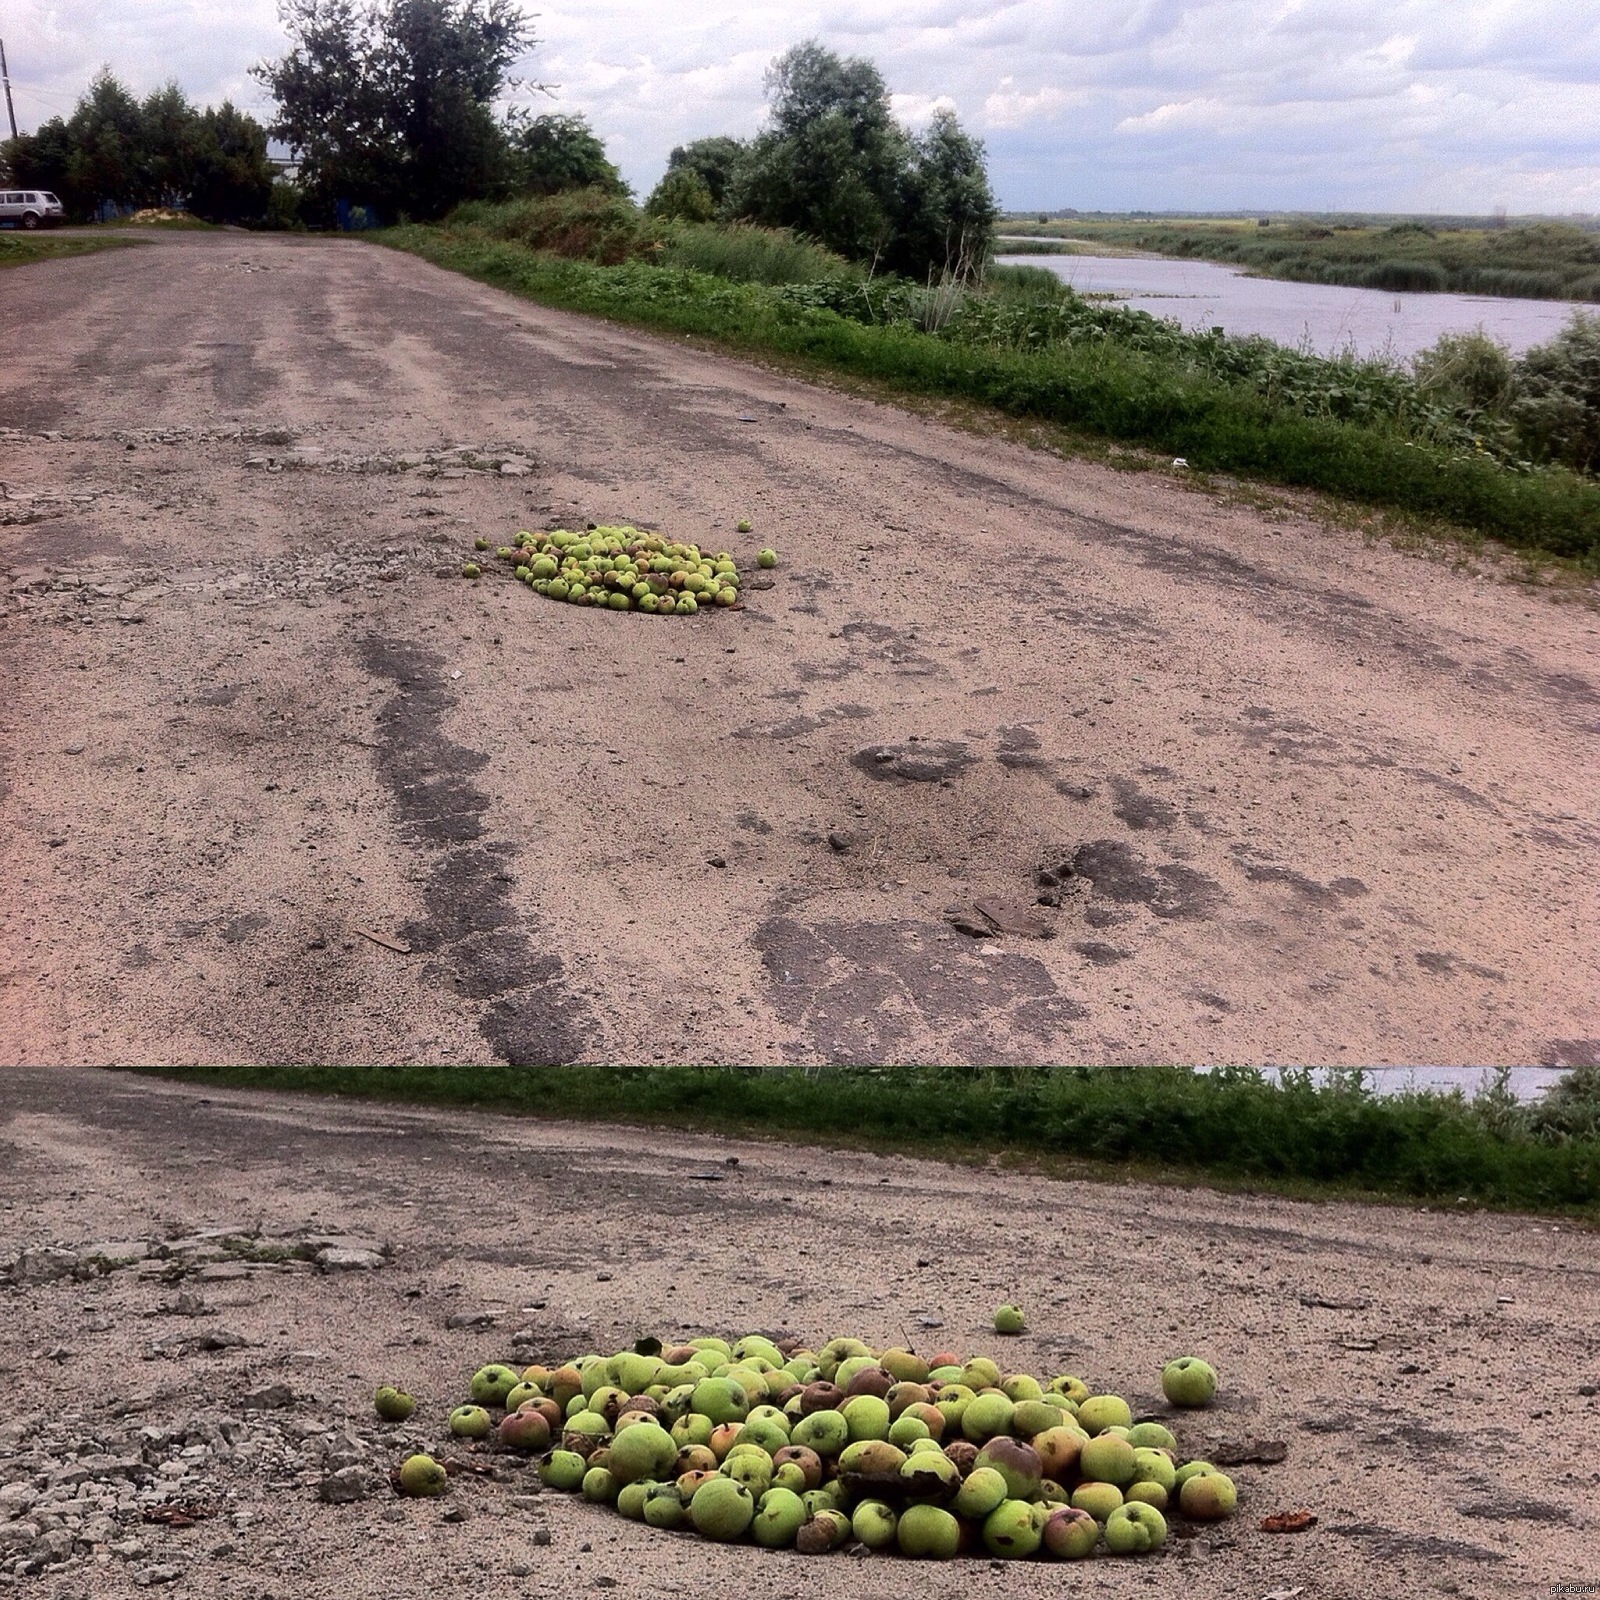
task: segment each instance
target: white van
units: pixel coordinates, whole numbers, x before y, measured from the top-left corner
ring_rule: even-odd
[[[0,190],[0,225],[11,224],[29,230],[56,225],[64,221],[64,207],[57,197],[48,191]]]

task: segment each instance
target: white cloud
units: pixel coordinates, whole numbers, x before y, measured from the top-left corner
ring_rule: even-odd
[[[655,0],[592,0],[578,9],[531,0],[541,41],[518,75],[559,85],[553,106],[587,114],[638,191],[652,186],[672,145],[713,132],[749,135],[761,125],[763,70],[785,47],[807,36],[876,61],[893,90],[896,113],[914,124],[947,105],[987,144],[997,189],[1006,205],[1094,209],[1281,207],[1467,211],[1600,209],[1600,6],[1593,0],[802,0],[788,7],[706,0],[694,8]],[[140,93],[174,76],[193,97],[267,110],[247,68],[284,48],[273,0],[13,0],[1,20],[23,126],[69,110],[94,70],[106,63]]]

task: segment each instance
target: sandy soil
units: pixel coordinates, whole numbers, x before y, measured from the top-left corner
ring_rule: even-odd
[[[8,1481],[17,1452],[54,1450],[38,1484],[108,1473],[123,1429],[160,1469],[105,1538],[23,1587],[50,1600],[140,1591],[236,1596],[567,1595],[615,1585],[623,1595],[1016,1596],[1017,1576],[981,1560],[928,1572],[892,1560],[782,1556],[651,1531],[537,1486],[501,1456],[495,1478],[457,1477],[447,1504],[395,1501],[381,1475],[410,1448],[438,1443],[468,1374],[485,1359],[543,1360],[656,1335],[759,1330],[999,1352],[1012,1370],[1076,1370],[1160,1416],[1159,1364],[1181,1350],[1207,1355],[1223,1374],[1216,1408],[1172,1418],[1184,1445],[1223,1458],[1280,1453],[1280,1462],[1233,1465],[1243,1498],[1239,1517],[1142,1561],[1030,1571],[1025,1593],[1089,1583],[1096,1594],[1341,1597],[1542,1594],[1551,1583],[1600,1581],[1593,1503],[1600,1450],[1600,1242],[1593,1233],[1519,1219],[1074,1183],[817,1149],[190,1090],[68,1068],[8,1072],[0,1120],[0,1375],[7,1396],[0,1453],[0,1574],[20,1519]],[[350,1235],[390,1254],[380,1270],[324,1273],[262,1259],[271,1240]],[[328,1444],[375,1468],[368,1496],[345,1506],[318,1503]],[[404,1383],[423,1403],[412,1424],[389,1430],[371,1418],[370,1393],[382,1380]],[[139,1496],[214,1512],[181,1531],[144,1521]],[[1000,1342],[987,1329],[992,1306],[1015,1295],[1030,1313],[1025,1336]],[[54,1248],[85,1266],[46,1282],[11,1264]],[[1302,1506],[1320,1518],[1309,1533],[1260,1532],[1261,1517]],[[232,1452],[167,1442],[216,1436],[227,1421]],[[227,1230],[250,1235],[254,1250],[205,1249]],[[105,1273],[92,1263],[137,1252],[151,1257]]]
[[[1477,1064],[1578,1062],[1600,1049],[1594,883],[1600,695],[1596,613],[1302,522],[1229,506],[1175,482],[1037,454],[662,341],[546,311],[359,242],[168,233],[136,248],[8,272],[7,322],[31,331],[0,368],[0,558],[8,575],[0,653],[0,1055],[29,1062],[328,1059],[1195,1060]],[[668,621],[554,606],[495,572],[476,586],[455,575],[474,534],[628,519],[751,555],[769,541],[784,560],[742,612]],[[1060,870],[1059,906],[1034,907],[1047,937],[968,938],[944,919],[1035,902],[1040,868]]]

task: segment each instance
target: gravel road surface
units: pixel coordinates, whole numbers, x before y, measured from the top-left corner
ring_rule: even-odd
[[[542,309],[359,241],[185,233],[4,275],[6,325],[27,328],[0,371],[0,1055],[25,1062],[354,1060],[1243,1061],[1560,1067],[1600,1051],[1596,610],[1186,489],[1175,477],[1064,461],[662,340]],[[738,611],[685,619],[599,613],[540,600],[497,565],[477,584],[458,576],[475,535],[628,520],[740,554],[775,544],[783,560]]]
[[[0,1124],[0,1587],[45,1600],[111,1600],[149,1592],[249,1600],[590,1595],[901,1600],[909,1595],[1001,1600],[1042,1593],[1315,1600],[1548,1594],[1553,1584],[1599,1583],[1600,1241],[1593,1232],[1525,1219],[1082,1183],[811,1148],[182,1088],[86,1070],[26,1067],[5,1073]],[[888,1558],[806,1558],[652,1531],[538,1486],[530,1469],[447,1443],[444,1420],[479,1363],[545,1361],[656,1336],[755,1331],[995,1352],[1014,1370],[1073,1371],[1172,1421],[1183,1446],[1231,1464],[1242,1498],[1238,1517],[1140,1560],[1006,1570],[983,1559],[926,1569]],[[1158,1392],[1160,1363],[1182,1351],[1210,1358],[1223,1376],[1215,1408],[1172,1416]],[[396,1500],[386,1473],[409,1449],[442,1445],[463,1471],[442,1503]],[[379,1425],[370,1398],[378,1382],[400,1382],[421,1402],[410,1424]],[[999,1342],[987,1327],[992,1306],[1014,1295],[1029,1313],[1024,1336]],[[1263,1533],[1261,1518],[1303,1507],[1319,1519],[1306,1533]]]

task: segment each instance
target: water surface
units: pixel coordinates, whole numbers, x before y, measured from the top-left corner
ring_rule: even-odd
[[[1113,293],[1129,307],[1174,320],[1190,332],[1221,326],[1228,334],[1264,336],[1284,345],[1332,356],[1352,346],[1360,356],[1389,355],[1400,361],[1434,344],[1441,334],[1482,328],[1517,354],[1556,335],[1576,309],[1600,313],[1600,305],[1443,293],[1401,293],[1250,277],[1234,268],[1210,262],[1150,257],[1001,255],[1002,263],[1046,268],[1081,292]]]

